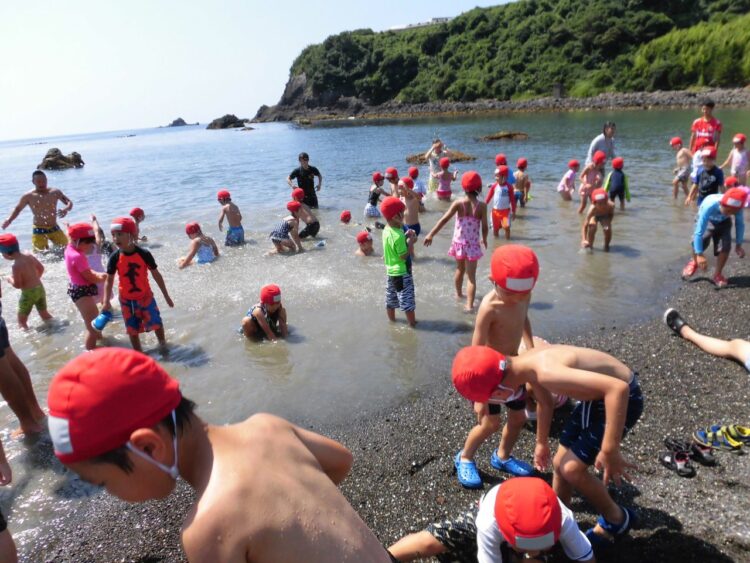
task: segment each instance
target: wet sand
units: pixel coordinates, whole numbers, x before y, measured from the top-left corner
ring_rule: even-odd
[[[717,452],[719,466],[710,469],[698,465],[695,479],[684,479],[660,465],[657,459],[665,435],[688,438],[695,429],[718,423],[750,424],[750,379],[743,366],[705,354],[687,342],[672,335],[660,318],[665,307],[676,307],[697,330],[720,338],[750,336],[750,260],[739,261],[733,256],[727,269],[731,287],[717,292],[705,276],[681,285],[659,310],[645,312],[652,319],[639,325],[621,326],[611,318],[584,334],[572,336],[564,342],[606,350],[639,371],[646,404],[643,416],[624,443],[623,454],[640,466],[633,483],[615,493],[619,501],[636,507],[640,521],[636,529],[613,548],[597,554],[598,561],[725,562],[750,561],[750,456]],[[423,528],[428,522],[459,513],[479,497],[479,493],[461,489],[452,473],[452,459],[473,422],[472,408],[451,389],[447,365],[444,373],[436,374],[435,395],[415,397],[388,411],[336,428],[318,426],[313,429],[337,438],[353,451],[356,460],[351,476],[342,484],[344,493],[386,546],[405,534]],[[40,539],[33,553],[23,553],[28,561],[184,561],[179,544],[179,526],[193,495],[182,483],[168,500],[130,506],[101,494],[94,496],[74,520],[62,516],[58,530]],[[481,447],[477,459],[487,487],[503,479],[488,463],[494,441]],[[522,459],[531,459],[534,434],[524,430],[514,453]],[[592,524],[596,516],[584,502],[576,499],[573,507],[583,529]],[[561,421],[556,420],[552,436],[557,436]],[[539,335],[544,336],[544,328],[536,325]],[[671,274],[680,276],[675,266]]]

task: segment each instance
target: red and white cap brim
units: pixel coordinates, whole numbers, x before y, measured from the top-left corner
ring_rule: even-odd
[[[536,279],[532,277],[526,278],[512,278],[508,277],[505,281],[505,289],[512,291],[519,292],[527,292],[532,290],[535,284]]]

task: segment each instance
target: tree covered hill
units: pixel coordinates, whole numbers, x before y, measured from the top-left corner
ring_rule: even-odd
[[[368,29],[341,33],[304,49],[291,66],[290,79],[278,106],[325,107],[347,99],[371,106],[394,100],[410,103],[487,99],[514,100],[550,95],[554,84],[561,84],[571,96],[589,96],[605,91],[632,91],[710,86],[732,87],[745,85],[750,78],[750,0],[523,0],[491,8],[475,8],[444,24],[420,28],[376,33]]]

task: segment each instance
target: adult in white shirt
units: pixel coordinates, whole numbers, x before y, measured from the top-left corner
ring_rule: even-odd
[[[616,126],[614,122],[606,122],[603,126],[603,132],[592,140],[587,155],[586,164],[590,164],[593,160],[593,156],[597,151],[601,151],[605,153],[607,157],[607,160],[611,160],[616,156],[615,149],[614,137],[616,130]]]
[[[441,171],[439,163],[442,157],[452,158],[452,153],[443,143],[439,138],[435,138],[430,148],[425,154],[424,157],[429,166],[430,173],[428,183],[428,188],[431,193],[438,189],[438,180],[433,175]]]
[[[566,556],[573,561],[596,562],[590,542],[578,527],[571,510],[564,505],[547,483],[537,477],[516,477],[508,480],[492,488],[481,500],[479,504],[455,519],[429,525],[426,530],[405,537],[389,548],[389,552],[399,561],[405,562],[432,556],[441,561],[450,561],[488,563],[507,563],[540,561],[544,552],[551,550],[559,541]]]

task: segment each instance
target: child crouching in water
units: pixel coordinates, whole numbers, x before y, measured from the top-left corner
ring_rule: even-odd
[[[613,202],[609,201],[606,191],[603,188],[595,189],[591,196],[592,203],[584,220],[582,228],[582,237],[581,248],[592,250],[597,230],[597,224],[601,223],[604,234],[604,251],[608,253],[612,237],[612,222],[615,207]]]
[[[372,235],[367,231],[362,231],[357,234],[356,239],[358,246],[357,250],[355,252],[355,256],[370,256],[374,254],[373,242]]]
[[[274,250],[270,251],[269,254],[291,252],[304,252],[298,232],[299,224],[298,216],[303,204],[298,201],[289,201],[286,206],[290,214],[282,220],[270,234],[269,237],[274,245]]]
[[[457,299],[463,299],[462,289],[465,272],[468,277],[465,312],[473,312],[476,289],[476,274],[477,262],[483,255],[481,245],[487,246],[488,224],[487,220],[486,205],[478,197],[482,189],[482,179],[476,171],[468,171],[462,175],[461,183],[466,196],[453,202],[449,209],[425,238],[424,245],[430,246],[433,238],[449,220],[455,214],[456,218],[453,239],[448,254],[456,259],[456,270],[454,278]],[[480,226],[481,228],[481,244],[480,243]]]
[[[180,270],[192,264],[194,257],[197,264],[204,264],[212,262],[219,256],[219,251],[214,239],[202,233],[199,223],[195,222],[191,222],[186,225],[185,231],[187,235],[191,240],[188,254],[184,257],[180,258],[178,262]]]
[[[24,330],[28,329],[28,318],[35,306],[42,320],[47,321],[53,318],[47,309],[46,293],[41,278],[45,268],[33,255],[21,253],[17,239],[14,235],[8,233],[0,235],[0,251],[5,259],[13,262],[12,274],[5,279],[14,287],[21,290],[21,294],[18,304],[18,313],[17,317],[19,326]]]
[[[572,196],[575,192],[576,178],[580,165],[578,160],[573,159],[568,162],[568,170],[561,179],[557,187],[557,190],[560,194],[563,200],[568,201],[572,201]]]
[[[278,337],[286,338],[288,334],[286,310],[281,303],[281,289],[276,285],[271,284],[262,287],[260,293],[260,301],[251,308],[242,320],[242,333],[249,339],[259,339],[265,337],[270,341],[275,342]]]

